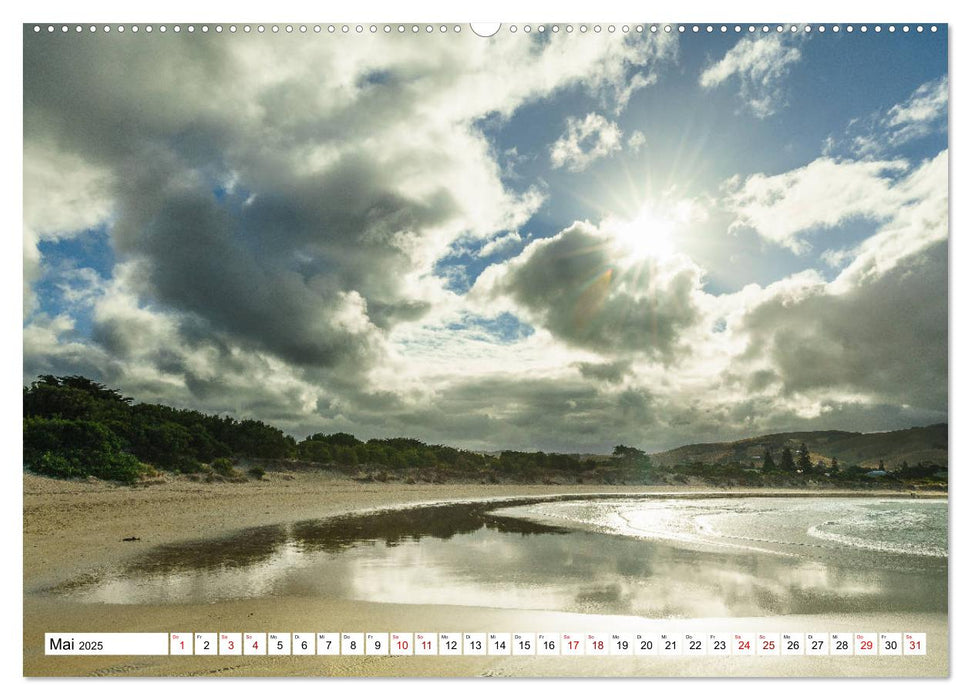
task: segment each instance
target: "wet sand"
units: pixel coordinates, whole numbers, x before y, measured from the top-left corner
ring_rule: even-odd
[[[568,658],[490,657],[44,657],[43,634],[52,631],[361,631],[660,631],[672,625],[641,618],[432,605],[404,605],[298,597],[234,600],[203,604],[134,605],[85,604],[39,592],[62,581],[111,569],[142,555],[159,545],[226,535],[244,528],[305,520],[354,511],[428,502],[563,494],[672,492],[676,489],[651,487],[365,484],[324,473],[270,474],[270,481],[239,484],[204,484],[177,479],[147,487],[122,487],[100,483],[58,481],[32,475],[24,476],[24,674],[31,676],[557,676],[939,676],[948,675],[946,616],[929,614],[710,618],[677,622],[678,631],[927,631],[930,654],[925,657],[803,657],[799,658],[637,657]],[[685,488],[678,491],[703,492],[711,489]]]

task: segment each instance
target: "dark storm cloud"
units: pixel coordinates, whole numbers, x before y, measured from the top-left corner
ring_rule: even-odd
[[[516,258],[505,266],[501,275],[495,275],[491,293],[508,295],[535,322],[570,344],[608,354],[637,353],[669,361],[673,360],[676,351],[684,349],[679,343],[681,332],[693,325],[699,316],[693,297],[699,286],[700,270],[682,259],[660,261],[648,258],[626,259],[613,240],[588,223],[578,222],[551,238],[531,244]]]
[[[761,386],[777,378],[786,392],[850,391],[873,397],[875,403],[896,403],[934,411],[946,411],[948,366],[947,243],[938,243],[903,260],[885,274],[860,281],[859,285],[839,294],[823,292],[809,294],[795,301],[778,295],[749,312],[745,325],[751,336],[748,357],[767,356],[777,377],[755,374],[751,379]]]

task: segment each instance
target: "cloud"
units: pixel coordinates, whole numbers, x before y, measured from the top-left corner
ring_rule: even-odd
[[[519,256],[486,269],[477,281],[471,294],[491,304],[508,302],[513,312],[542,327],[567,344],[596,351],[606,356],[636,354],[673,362],[677,351],[685,350],[680,343],[680,333],[697,321],[699,313],[695,300],[701,277],[701,270],[682,255],[663,258],[632,256],[608,225],[600,227],[584,222],[577,222],[552,237],[536,241],[528,245]]]
[[[522,238],[518,232],[512,231],[496,237],[482,246],[478,253],[478,257],[489,257],[508,253],[522,242]]]
[[[60,151],[51,143],[35,142],[25,144],[23,193],[24,216],[23,255],[24,314],[29,314],[36,309],[37,301],[31,286],[41,277],[41,258],[38,243],[44,240],[50,241],[73,237],[107,222],[113,209],[110,192],[111,176],[106,169],[95,166],[72,154]]]
[[[929,196],[947,192],[946,167],[947,154],[945,150],[933,160],[938,166],[921,166],[913,170],[906,160],[880,161],[838,161],[828,157],[821,157],[800,168],[773,176],[758,174],[725,183],[724,207],[736,216],[731,228],[751,228],[765,240],[800,254],[809,250],[808,235],[818,230],[834,228],[854,218],[860,218],[880,223],[890,222],[906,217]],[[933,182],[922,182],[933,175]]]
[[[136,264],[142,277],[129,288],[141,310],[174,321],[172,343],[189,327],[223,338],[230,346],[266,353],[296,367],[363,371],[383,353],[383,336],[397,323],[412,321],[449,302],[451,295],[434,273],[435,263],[454,240],[491,238],[521,225],[544,201],[540,191],[508,189],[489,142],[475,124],[486,115],[507,118],[523,105],[572,85],[610,102],[628,88],[629,78],[671,59],[675,42],[651,37],[593,38],[580,42],[561,37],[484,41],[472,36],[424,37],[421,43],[394,36],[321,42],[314,37],[260,37],[96,36],[81,42],[55,44],[26,32],[24,65],[25,165],[28,233],[25,237],[26,286],[36,279],[38,235],[59,236],[110,221],[111,246],[120,261]],[[93,343],[113,336],[105,318],[97,317]]]
[[[633,153],[639,152],[647,142],[646,136],[640,130],[634,130],[629,136],[627,142],[627,149]]]
[[[582,120],[572,117],[568,118],[566,131],[550,147],[550,158],[553,168],[565,168],[572,172],[580,172],[597,160],[608,156],[622,149],[622,132],[616,124],[595,113],[590,113]]]
[[[860,122],[860,128],[851,123],[850,130],[862,128],[865,132],[852,138],[850,147],[854,153],[863,157],[876,157],[912,141],[923,138],[933,133],[945,133],[947,128],[948,90],[948,80],[945,75],[941,78],[923,83],[909,97],[905,102],[895,105],[885,112]]]
[[[756,117],[763,119],[775,113],[786,102],[782,85],[793,65],[801,59],[801,51],[778,36],[772,35],[765,37],[740,39],[723,58],[707,67],[700,75],[699,84],[706,89],[714,88],[737,76],[740,86],[740,96],[746,106]]]
[[[939,242],[899,259],[892,268],[850,286],[808,281],[796,293],[771,293],[744,316],[744,329],[750,337],[747,358],[765,362],[782,395],[794,400],[799,396],[811,407],[813,398],[855,397],[860,403],[905,405],[947,413],[947,347],[947,243]]]

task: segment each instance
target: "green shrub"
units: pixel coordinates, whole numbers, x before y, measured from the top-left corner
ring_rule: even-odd
[[[248,471],[250,477],[256,480],[262,480],[266,474],[266,470],[260,466],[253,466]]]
[[[215,473],[224,476],[232,476],[237,473],[233,465],[233,463],[230,459],[223,457],[213,460],[210,466]]]
[[[63,478],[94,476],[98,478],[129,483],[136,481],[144,470],[136,457],[124,451],[118,437],[102,424],[92,421],[34,417],[24,419],[24,465],[31,470],[51,476]]]

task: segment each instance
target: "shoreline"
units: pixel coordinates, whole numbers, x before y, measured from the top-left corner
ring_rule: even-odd
[[[44,657],[43,633],[53,631],[180,631],[169,627],[182,625],[194,631],[271,631],[275,629],[370,627],[362,632],[461,627],[472,631],[589,631],[664,624],[658,621],[573,613],[286,598],[233,600],[203,605],[115,605],[75,603],[36,591],[73,577],[115,567],[160,545],[214,538],[247,528],[448,502],[496,501],[529,499],[642,496],[701,498],[743,496],[786,497],[911,497],[909,492],[883,490],[719,489],[697,486],[672,487],[361,483],[332,473],[270,473],[267,481],[207,484],[176,478],[144,487],[119,486],[105,482],[63,481],[25,473],[23,502],[24,674],[32,676],[122,675],[257,675],[448,676],[503,675],[529,676],[698,675],[712,676],[871,675],[947,675],[947,615],[900,615],[792,616],[777,618],[676,620],[677,629],[715,630],[725,623],[740,630],[821,631],[927,631],[933,656],[863,659],[813,656],[788,665],[777,660],[734,658],[716,662],[710,657],[610,657],[603,659],[531,659],[527,657],[423,657],[350,657],[297,659],[290,657],[135,657],[124,660],[110,657]],[[948,498],[946,493],[919,493],[922,498]]]

